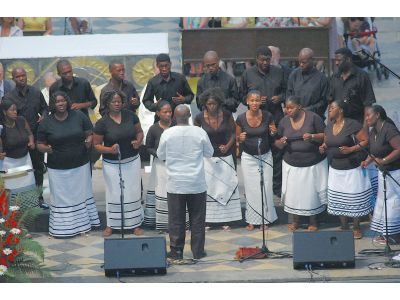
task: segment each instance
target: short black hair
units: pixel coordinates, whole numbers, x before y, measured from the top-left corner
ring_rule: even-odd
[[[164,62],[167,61],[167,62],[171,62],[169,55],[164,53],[160,53],[162,54],[157,55],[156,59],[156,63]]]
[[[290,96],[285,100],[285,103],[290,102],[291,102],[297,105],[301,105],[301,101],[300,97],[296,96],[292,96],[294,95]]]
[[[57,71],[59,71],[61,66],[67,65],[71,65],[70,61],[66,59],[61,59],[57,62],[56,69],[57,67]]]
[[[348,102],[346,102],[340,99],[336,100],[333,100],[330,104],[334,103],[333,102],[337,104],[339,108],[341,108],[343,111],[343,116],[345,117],[349,117],[350,109]]]
[[[56,99],[59,96],[65,97],[64,98],[67,102],[67,110],[68,112],[71,108],[71,102],[69,97],[65,92],[58,90],[50,97],[49,102],[49,110],[53,115],[56,111],[56,105],[55,107]]]
[[[118,59],[114,59],[110,61],[109,66],[109,71],[111,71],[113,65],[115,65],[119,64],[123,65],[125,64],[121,61],[123,60]]]
[[[246,96],[246,100],[250,95],[254,94],[260,97],[261,97],[261,92],[255,89],[251,89],[247,94]]]
[[[265,56],[269,56],[272,57],[272,53],[270,49],[268,48],[270,47],[264,46],[259,46],[256,50],[256,57],[259,57],[261,55]]]
[[[158,101],[156,105],[156,112],[162,111],[161,110],[164,106],[169,105],[171,108],[172,109],[171,105],[168,101],[164,100],[160,100],[162,101]]]
[[[343,47],[344,48],[340,48],[335,51],[335,54],[339,54],[344,56],[348,58],[352,58],[352,53],[350,49]]]
[[[206,107],[206,104],[209,99],[212,99],[216,101],[218,105],[218,107],[221,107],[224,101],[224,93],[220,87],[213,87],[205,90],[200,96],[200,102],[201,106]]]
[[[102,98],[103,98],[104,104],[104,105],[107,109],[109,105],[115,95],[119,95],[121,98],[121,102],[122,100],[123,104],[126,98],[126,94],[119,90],[112,90],[110,91],[105,92]]]

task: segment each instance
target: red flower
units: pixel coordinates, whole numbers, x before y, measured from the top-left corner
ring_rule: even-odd
[[[2,257],[0,257],[0,265],[4,265],[8,266],[7,259]]]

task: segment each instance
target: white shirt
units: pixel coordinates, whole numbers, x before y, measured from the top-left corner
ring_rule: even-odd
[[[201,128],[196,126],[174,126],[164,131],[161,136],[157,152],[158,158],[166,161],[167,177],[167,192],[177,194],[196,194],[205,192],[207,188],[204,169],[204,157],[211,158],[214,151],[208,136],[206,132]]]

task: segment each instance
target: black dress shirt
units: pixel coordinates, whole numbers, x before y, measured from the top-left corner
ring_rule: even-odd
[[[83,78],[73,77],[72,87],[70,89],[63,84],[62,79],[57,80],[50,88],[49,92],[50,98],[58,90],[65,92],[69,96],[71,103],[81,103],[90,102],[92,103],[91,108],[94,109],[97,104],[97,100],[94,94],[91,86],[88,80]],[[85,108],[80,110],[88,116],[88,110],[89,109]]]
[[[43,95],[42,95],[41,91],[34,87],[29,85],[28,85],[23,89],[21,90],[16,87],[5,95],[3,99],[8,99],[15,103],[17,108],[17,114],[24,117],[27,121],[33,133],[35,134],[37,130],[38,126],[39,115],[43,116],[47,116],[48,112],[48,107]]]
[[[314,68],[307,72],[303,73],[302,68],[298,68],[293,71],[289,77],[287,86],[286,97],[292,96],[296,96],[300,98],[301,104],[304,109],[312,111],[318,114],[322,118],[324,119],[324,115],[327,105],[328,81],[325,75]]]
[[[107,109],[104,104],[104,94],[109,91],[118,90],[124,93],[125,97],[126,98],[122,99],[123,103],[123,108],[136,112],[136,109],[140,106],[131,104],[131,97],[136,98],[140,101],[140,98],[132,82],[125,80],[122,81],[119,87],[115,87],[110,80],[108,84],[102,88],[100,96],[100,103],[99,112],[103,117],[106,112]]]
[[[237,84],[235,78],[220,69],[215,75],[207,73],[202,76],[198,82],[197,87],[196,101],[198,109],[200,110],[204,109],[203,108],[200,102],[200,96],[206,89],[216,87],[220,87],[224,93],[225,97],[223,105],[227,110],[231,112],[235,112],[239,104],[239,96]]]
[[[286,83],[284,79],[284,73],[282,69],[276,66],[270,65],[268,70],[265,74],[261,72],[257,66],[254,66],[244,72],[241,79],[240,92],[240,96],[244,104],[246,105],[246,97],[249,91],[254,90],[258,90],[261,94],[261,96],[268,96],[266,104],[261,105],[261,109],[269,111],[272,115],[275,123],[278,124],[283,116],[283,112],[281,104],[285,97],[285,91]],[[280,102],[276,104],[271,101],[272,96],[280,96]]]
[[[190,88],[188,83],[185,77],[180,74],[175,72],[171,72],[170,77],[168,81],[164,80],[162,76],[159,74],[150,79],[147,85],[147,87],[142,101],[146,108],[154,113],[156,110],[156,103],[154,100],[154,96],[158,102],[159,98],[160,99],[167,101],[171,104],[172,111],[173,113],[176,106],[177,106],[172,99],[172,97],[178,97],[177,93],[185,97],[184,103],[189,104],[192,102],[194,95]]]
[[[374,92],[368,74],[361,69],[353,65],[350,72],[350,76],[345,80],[342,79],[341,72],[337,72],[330,81],[328,101],[338,100],[342,100],[349,104],[349,113],[348,117],[363,122],[364,111],[364,107],[369,106],[376,102]]]

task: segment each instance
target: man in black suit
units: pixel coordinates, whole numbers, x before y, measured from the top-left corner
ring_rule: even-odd
[[[5,94],[6,94],[15,87],[15,84],[10,80],[5,80],[4,77],[4,69],[2,64],[0,61],[0,100],[2,99]]]

